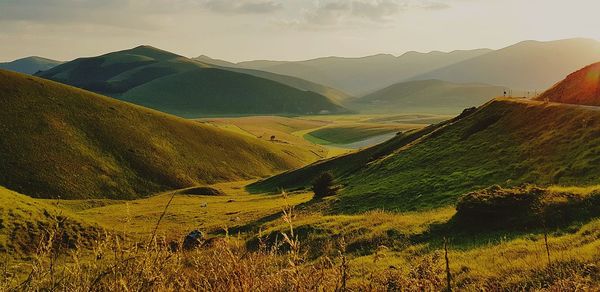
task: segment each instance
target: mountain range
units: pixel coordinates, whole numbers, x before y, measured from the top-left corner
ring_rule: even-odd
[[[353,96],[360,97],[400,82],[408,81],[436,79],[456,83],[483,83],[510,88],[542,92],[560,80],[563,76],[588,64],[600,61],[600,42],[589,39],[576,38],[553,41],[525,41],[496,50],[481,49],[446,52],[433,51],[428,53],[408,52],[397,57],[389,54],[383,54],[359,58],[328,57],[302,61],[274,61],[264,60],[235,63],[211,59],[205,56],[200,57],[204,62],[218,64],[222,66],[254,69],[297,77],[338,89]]]
[[[28,57],[16,60],[10,62],[0,63],[0,69],[3,69],[21,73],[29,74],[33,74],[39,71],[44,71],[52,68],[63,63],[64,62],[44,58],[35,56],[30,56],[32,57]]]
[[[273,80],[243,73],[224,70],[213,65],[196,61],[165,51],[148,46],[141,46],[131,49],[89,58],[80,58],[36,74],[37,76],[71,85],[151,108],[185,117],[195,117],[209,115],[272,114],[312,114],[345,112],[348,111],[335,100],[312,91],[300,89]]]
[[[440,80],[419,80],[413,81],[401,82],[390,86],[368,95],[353,100],[348,105],[349,107],[365,113],[391,113],[400,111],[409,112],[422,112],[450,114],[460,112],[464,109],[470,107],[475,107],[485,103],[494,97],[502,96],[507,89],[505,87],[476,83],[459,84]]]

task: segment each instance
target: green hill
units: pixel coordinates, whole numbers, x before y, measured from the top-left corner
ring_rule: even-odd
[[[344,187],[335,208],[341,212],[354,212],[377,208],[389,210],[411,210],[428,209],[456,203],[457,198],[464,193],[496,184],[510,186],[523,183],[573,185],[597,184],[600,180],[600,137],[597,133],[600,129],[600,110],[595,108],[513,99],[495,99],[470,114],[464,114],[459,118],[415,132],[399,136],[387,142],[359,152],[317,163],[301,169],[276,176],[250,186],[254,190],[273,190],[280,187],[295,188],[309,185],[318,173],[331,170]]]
[[[33,74],[40,71],[48,70],[64,62],[44,58],[35,56],[32,56],[5,63],[0,63],[0,69],[2,69],[28,74]]]
[[[36,197],[51,198],[135,198],[159,191],[215,182],[264,176],[305,164],[303,157],[286,149],[284,145],[266,142],[157,112],[68,86],[38,78],[0,70],[0,100],[3,105],[0,118],[0,184],[16,191]]]
[[[271,80],[247,74],[228,71],[220,67],[196,61],[168,52],[147,46],[142,46],[127,50],[115,52],[96,57],[77,59],[38,74],[38,76],[153,108],[162,111],[192,117],[202,115],[277,114],[311,114],[344,112],[346,110],[334,100],[314,92],[303,90]]]
[[[91,240],[98,238],[102,231],[100,227],[68,211],[62,209],[50,202],[43,202],[9,190],[0,185],[0,254],[8,255],[12,257],[24,257],[29,255],[33,252],[37,252],[43,239],[53,232],[57,232],[54,236],[67,247],[72,248],[77,244],[82,245],[91,244]]]
[[[203,55],[193,59],[194,60],[213,65],[224,67],[223,69],[251,75],[275,81],[299,89],[306,91],[312,91],[327,97],[335,101],[340,102],[352,98],[351,96],[339,90],[303,79],[291,76],[272,73],[271,72],[253,69],[254,66],[244,67],[240,64],[233,63],[218,59],[213,59],[207,56]],[[259,68],[259,64],[254,64]]]
[[[588,66],[571,74],[538,97],[537,99],[543,101],[550,101],[564,103],[585,105],[600,106],[600,62]]]
[[[465,108],[482,105],[493,97],[501,96],[506,89],[503,87],[484,84],[462,84],[454,83],[438,80],[421,80],[415,81],[401,82],[363,97],[353,100],[351,107],[364,111],[381,112],[421,112],[458,113]]]

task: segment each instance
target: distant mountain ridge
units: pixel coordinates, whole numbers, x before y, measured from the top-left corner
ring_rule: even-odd
[[[586,65],[600,61],[600,41],[588,39],[566,39],[562,40],[544,42],[538,41],[525,41],[476,57],[457,63],[411,78],[413,80],[438,79],[456,83],[475,82],[494,84],[500,84],[508,87],[535,90],[545,90],[560,80],[566,75]]]
[[[382,54],[357,58],[329,57],[293,62],[271,61],[253,61],[237,63],[239,67],[262,70],[280,74],[293,76],[339,89],[354,96],[361,96],[372,92],[414,76],[423,73],[490,52],[490,49],[477,49],[475,50],[459,50],[446,53],[437,51],[426,53],[409,52],[397,57],[389,54]]]
[[[162,111],[186,117],[197,117],[207,115],[274,114],[314,114],[346,112],[347,110],[336,101],[318,93],[300,89],[266,78],[259,77],[255,74],[248,74],[226,70],[222,67],[189,59],[173,53],[147,46],[140,46],[135,48],[111,53],[95,57],[77,59],[37,74],[41,77],[89,90]]]
[[[360,98],[354,100],[348,106],[357,110],[371,112],[387,112],[391,113],[396,112],[434,112],[448,114],[456,114],[468,107],[479,106],[495,97],[502,96],[506,88],[502,86],[474,83],[454,83],[434,79],[430,80],[424,80],[401,82]]]
[[[538,97],[537,99],[543,101],[548,101],[564,103],[585,105],[600,106],[600,62],[588,66],[568,75],[564,80],[558,83]]]
[[[301,90],[314,92],[320,94],[340,103],[346,100],[352,99],[353,97],[342,91],[316,83],[292,76],[277,74],[262,70],[241,68],[236,64],[229,62],[208,57],[203,55],[193,59],[194,60],[213,65],[218,66],[226,70],[255,76],[275,81]]]
[[[16,60],[10,62],[0,63],[0,69],[3,69],[26,74],[33,74],[39,71],[49,70],[54,67],[63,63],[62,61],[58,61],[40,57],[36,56],[29,57],[23,58]]]
[[[396,57],[390,54],[381,54],[357,58],[327,57],[301,61],[282,61],[260,60],[234,63],[202,56],[208,62],[220,63],[232,67],[258,70],[296,77],[337,89],[352,96],[361,97],[400,82],[436,79],[456,83],[481,83],[505,86],[512,89],[542,91],[547,89],[567,74],[588,64],[600,61],[600,42],[590,39],[577,38],[552,41],[524,41],[496,50],[486,49],[460,50],[449,52],[432,51],[427,53],[411,51]]]

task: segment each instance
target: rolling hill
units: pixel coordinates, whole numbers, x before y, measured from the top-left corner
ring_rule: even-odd
[[[545,42],[535,41],[526,41],[451,65],[411,78],[415,80],[438,79],[451,82],[464,83],[474,82],[492,84],[499,84],[513,88],[545,90],[560,80],[566,75],[589,64],[600,61],[600,42],[588,39],[567,39],[563,40]]]
[[[79,89],[39,78],[0,70],[0,97],[3,107],[0,120],[0,185],[34,197],[51,198],[135,198],[166,190],[222,181],[227,181],[264,176],[296,167],[316,159],[317,155],[309,159],[290,151],[283,145],[263,141],[143,108]]]
[[[277,82],[305,91],[309,91],[317,93],[326,97],[336,102],[343,102],[352,99],[353,97],[337,89],[299,78],[291,76],[272,73],[267,71],[241,68],[236,64],[221,60],[213,59],[206,56],[201,56],[193,59],[198,61],[220,67],[222,69],[255,76],[258,77],[271,80]]]
[[[600,63],[595,63],[569,75],[562,81],[558,83],[538,97],[537,99],[543,101],[547,100],[548,101],[573,104],[600,106]]]
[[[63,63],[64,62],[44,58],[35,56],[31,56],[13,61],[12,62],[0,63],[0,69],[3,69],[21,73],[29,74],[33,74],[39,71],[49,70],[54,67]]]
[[[217,66],[192,60],[175,54],[148,46],[140,46],[133,49],[115,52],[96,57],[77,59],[38,74],[38,76],[103,94],[162,111],[188,117],[197,117],[201,115],[279,114],[312,114],[342,112],[347,111],[334,100],[314,92],[299,89],[271,80],[247,74],[229,71]]]
[[[293,76],[335,88],[354,96],[361,96],[372,92],[417,75],[490,52],[487,48],[474,50],[446,52],[433,51],[428,53],[408,52],[398,57],[387,54],[382,54],[358,58],[327,57],[303,61],[290,62],[274,61],[253,61],[237,63],[238,67],[261,70],[279,74]]]
[[[368,112],[418,112],[459,113],[465,108],[482,105],[494,97],[502,95],[505,89],[504,87],[484,84],[462,84],[454,83],[438,80],[421,80],[419,81],[411,81],[398,83],[363,97],[353,100],[349,107]]]
[[[359,152],[321,162],[267,179],[250,186],[251,190],[273,190],[277,188],[296,188],[308,186],[322,171],[331,171],[344,187],[338,200],[333,206],[335,212],[350,213],[379,208],[402,211],[430,209],[454,204],[459,196],[467,192],[496,184],[511,186],[523,183],[571,185],[584,185],[597,184],[600,178],[600,135],[600,111],[596,108],[507,98],[493,100],[476,110],[466,111],[459,117],[415,132],[400,135],[384,143]]]

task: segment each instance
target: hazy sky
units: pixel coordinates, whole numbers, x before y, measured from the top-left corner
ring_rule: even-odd
[[[548,40],[576,37],[600,39],[600,0],[329,0],[0,0],[0,60],[11,60],[32,54],[67,61],[80,56],[91,56],[144,44],[151,45],[187,56],[207,55],[212,57],[235,61],[255,59],[276,59],[295,60],[326,56],[361,56],[382,53],[400,54],[410,50],[424,51],[481,48],[499,48],[525,39]]]

